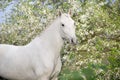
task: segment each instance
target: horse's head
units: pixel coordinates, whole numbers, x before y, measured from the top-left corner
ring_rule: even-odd
[[[66,40],[67,40],[71,43],[76,44],[77,40],[76,39],[75,30],[76,26],[75,28],[75,23],[73,19],[71,17],[69,13],[67,14],[65,13],[61,14],[60,12],[59,16],[60,20],[60,29],[61,37]]]

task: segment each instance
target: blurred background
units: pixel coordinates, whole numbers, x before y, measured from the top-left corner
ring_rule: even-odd
[[[120,80],[120,0],[0,0],[0,44],[9,44],[20,45],[24,45],[30,42],[36,35],[40,34],[40,32],[46,28],[46,26],[50,24],[57,16],[58,15],[58,11],[67,12],[70,8],[72,12],[72,17],[75,21],[76,25],[76,34],[78,39],[78,43],[75,47],[71,45],[66,43],[66,44],[61,52],[63,67],[62,65],[62,70],[59,76],[59,80]],[[3,80],[5,79],[0,79]]]

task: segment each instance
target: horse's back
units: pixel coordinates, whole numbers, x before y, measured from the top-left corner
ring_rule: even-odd
[[[12,45],[2,44],[0,44],[0,56],[4,55],[5,54],[11,50],[12,49],[16,47],[17,46]]]
[[[32,69],[31,71],[31,66],[28,64],[30,64],[29,62],[29,58],[25,55],[28,54],[24,52],[26,52],[26,50],[24,46],[17,46],[4,44],[0,44],[0,76],[7,78],[13,79],[17,79],[18,78],[22,80],[31,80],[28,78],[34,79],[34,78],[33,74],[34,76]],[[26,77],[25,75],[26,73]]]

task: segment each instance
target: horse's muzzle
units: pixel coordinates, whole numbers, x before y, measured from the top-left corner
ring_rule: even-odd
[[[75,38],[71,38],[70,43],[76,45],[77,43],[77,39]]]

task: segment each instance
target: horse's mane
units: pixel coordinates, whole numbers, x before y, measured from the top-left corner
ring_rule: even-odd
[[[59,16],[55,18],[48,23],[46,27],[45,25],[45,27],[42,31],[41,33],[40,31],[40,33],[37,37],[41,36],[44,32],[46,30],[49,28],[53,27],[57,27],[58,26],[53,26],[58,23],[59,17]]]
[[[46,27],[47,28],[51,26],[56,22],[58,21],[59,17],[58,15],[57,17],[56,17],[47,24]]]

